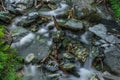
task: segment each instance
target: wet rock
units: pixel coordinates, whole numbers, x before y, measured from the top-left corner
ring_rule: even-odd
[[[112,35],[106,35],[108,36],[104,39],[110,43],[115,44],[120,43],[120,38],[119,40],[116,36]]]
[[[74,6],[75,17],[76,16],[79,18],[83,18],[88,21],[97,22],[98,22],[102,19],[101,18],[107,19],[111,19],[111,16],[107,14],[108,13],[104,10],[106,10],[104,6],[94,6],[98,3],[93,3],[98,0],[66,0],[66,3],[70,5],[70,6]]]
[[[18,27],[12,30],[10,30],[13,37],[17,37],[20,36],[18,37],[23,36],[27,33],[29,32],[24,28],[20,27]]]
[[[19,36],[18,37],[19,40],[13,43],[12,46],[12,47],[17,49],[18,51],[19,49],[19,55],[23,57],[25,59],[26,56],[30,53],[35,53],[33,54],[37,57],[35,58],[39,60],[39,61],[46,57],[47,57],[49,52],[48,53],[49,48],[47,43],[48,39],[41,37],[40,37],[39,41],[37,38],[35,34],[31,33],[30,33],[26,35],[25,36],[19,39]]]
[[[119,27],[119,23],[116,22],[118,21],[112,20],[102,19],[100,23],[105,25],[109,32],[110,31],[112,30],[110,29],[120,29]]]
[[[108,42],[113,44],[120,43],[120,39],[119,39],[115,36],[111,34],[108,34],[107,29],[103,24],[99,24],[97,25],[96,25],[92,27],[89,28],[89,31],[93,32],[94,34]]]
[[[58,68],[58,63],[55,61],[49,61],[44,67],[48,70],[52,72],[58,71],[59,67]]]
[[[105,56],[104,63],[109,66],[112,72],[117,74],[120,75],[120,53],[119,55],[120,51],[120,46],[118,43],[115,47],[115,45],[111,45],[110,47],[106,47],[104,52]],[[112,63],[111,61],[112,59]]]
[[[8,12],[0,12],[0,24],[1,22],[6,23],[10,23],[11,22],[13,17],[15,16],[13,15]]]
[[[107,35],[107,31],[106,27],[102,24],[97,24],[99,25],[96,25],[92,27],[89,28],[89,31],[93,32],[93,33],[102,38],[105,39]]]
[[[106,80],[119,80],[120,78],[120,77],[113,75],[106,71],[104,73],[103,71],[103,76],[105,79]]]
[[[26,62],[29,63],[34,59],[35,59],[35,55],[32,53],[31,53],[27,55],[25,59]]]
[[[93,36],[93,33],[89,31],[86,31],[85,33],[80,36],[80,41],[86,44],[90,44],[92,42],[90,42]]]
[[[70,63],[67,63],[63,65],[62,68],[67,71],[70,71],[75,69],[76,68],[74,64]]]
[[[80,21],[73,19],[71,19],[65,23],[65,28],[73,30],[79,30],[83,29],[83,23]]]
[[[93,11],[95,11],[95,8],[90,5],[93,3],[93,0],[88,0],[90,1],[86,0],[74,0],[68,1],[70,0],[66,1],[70,3],[69,4],[73,5],[71,4],[76,5],[74,7],[75,15],[79,18],[82,16],[86,16],[87,15]]]
[[[8,10],[16,14],[16,13],[20,13],[21,14],[22,13],[23,15],[23,11],[24,11],[29,8],[31,8],[34,4],[34,0],[5,0],[5,4],[6,4]]]
[[[19,21],[17,25],[20,26],[21,26],[25,27],[30,25],[34,22],[37,21],[38,15],[38,13],[36,12],[33,12],[29,13],[26,17],[21,19],[21,21]]]

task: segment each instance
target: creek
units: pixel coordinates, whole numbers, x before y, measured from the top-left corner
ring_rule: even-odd
[[[55,16],[55,17],[58,23],[59,22],[64,21],[61,16],[64,16],[66,11],[70,9],[70,8],[67,4],[63,3],[59,3],[59,4],[56,9],[48,11],[44,10],[39,11],[27,12],[28,15],[24,15],[16,16],[8,27],[12,34],[14,40],[11,46],[11,48],[15,48],[17,49],[19,53],[18,56],[22,56],[27,63],[28,60],[28,64],[24,64],[22,72],[23,74],[23,78],[26,80],[106,80],[103,78],[103,74],[99,71],[96,70],[92,65],[94,59],[96,55],[94,56],[93,53],[97,53],[97,52],[93,51],[97,48],[93,49],[91,41],[93,40],[88,40],[87,41],[86,36],[88,36],[87,38],[91,37],[94,34],[88,31],[87,31],[81,35],[81,33],[73,32],[69,31],[69,29],[65,30],[63,28],[63,30],[66,35],[66,37],[69,37],[76,38],[78,41],[80,43],[88,49],[88,53],[85,62],[84,60],[84,64],[78,60],[75,59],[74,64],[75,68],[76,66],[76,71],[70,72],[70,74],[58,69],[55,73],[53,72],[54,73],[49,72],[49,68],[47,71],[47,68],[42,68],[41,65],[43,64],[38,64],[39,62],[50,55],[49,52],[52,47],[53,44],[54,46],[53,39],[53,35],[57,33],[58,30],[56,29],[54,21],[52,17]],[[24,27],[21,23],[21,21],[25,21],[29,20],[31,21],[25,24],[29,24],[36,20],[38,16],[42,16],[50,18],[49,19],[49,21],[45,22],[45,23],[33,25],[33,27],[32,28],[28,27]],[[36,58],[38,62],[31,62],[34,57]],[[69,63],[69,59],[68,61],[67,60],[62,62],[64,62],[67,63],[65,62]],[[36,27],[37,25],[37,29],[34,29],[34,25]],[[78,22],[78,25],[82,25],[83,24],[79,24]],[[74,40],[75,39],[71,39],[70,41]],[[78,28],[76,27],[77,28],[75,29],[80,29]],[[75,25],[75,26],[77,26],[77,24]],[[82,28],[81,26],[80,30]],[[75,76],[78,75],[77,77]],[[85,53],[84,55],[86,55]],[[92,55],[93,57],[91,57]]]

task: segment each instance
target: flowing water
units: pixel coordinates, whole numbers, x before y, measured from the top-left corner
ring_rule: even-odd
[[[35,56],[39,59],[42,59],[47,56],[48,56],[49,45],[50,47],[52,44],[52,40],[50,36],[51,32],[50,34],[51,31],[52,33],[58,31],[55,28],[51,30],[48,29],[48,25],[54,22],[51,19],[51,22],[47,24],[42,24],[44,25],[39,26],[39,28],[37,32],[34,32],[34,33],[27,29],[21,26],[17,26],[17,23],[24,18],[26,17],[24,16],[19,16],[15,18],[9,27],[9,28],[12,32],[14,39],[14,41],[11,46],[13,48],[17,48],[19,51],[19,55],[24,57],[25,58],[28,54],[32,53],[36,55]],[[78,74],[80,74],[80,78],[77,78],[72,75],[67,75],[63,73],[62,72],[62,77],[59,78],[59,80],[89,80],[89,77],[94,74],[94,70],[91,68],[92,60],[91,58],[88,58],[83,67],[81,65],[79,62],[76,62],[76,65],[78,69]],[[45,76],[44,71],[41,69],[37,67],[38,66],[34,64],[30,64],[28,65],[24,65],[24,67],[23,71],[25,80],[48,80]],[[69,7],[65,4],[60,3],[60,8],[59,6],[56,10],[40,12],[40,14],[44,15],[45,16],[55,16],[63,14],[68,8]],[[84,37],[82,37],[82,38],[85,42]],[[84,43],[89,43],[87,42],[86,42]],[[58,20],[59,22],[59,19]]]

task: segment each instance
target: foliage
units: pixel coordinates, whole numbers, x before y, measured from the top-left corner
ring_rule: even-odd
[[[20,62],[20,58],[16,57],[16,50],[10,49],[10,45],[9,45],[5,42],[4,38],[3,38],[5,34],[4,33],[5,29],[4,26],[0,26],[0,80],[18,80],[17,76],[15,72],[15,69]]]
[[[116,17],[120,19],[120,1],[118,0],[109,0],[112,5],[111,4],[111,8],[112,8],[114,12]]]

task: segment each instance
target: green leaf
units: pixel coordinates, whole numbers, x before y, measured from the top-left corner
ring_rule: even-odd
[[[3,51],[5,51],[9,49],[10,47],[10,45],[5,45],[3,49]]]
[[[112,9],[119,9],[120,7],[118,4],[114,4],[113,6],[112,4]]]
[[[0,70],[4,68],[5,67],[1,64],[3,63],[0,63]]]
[[[2,32],[0,32],[0,38],[4,37],[4,33]]]

